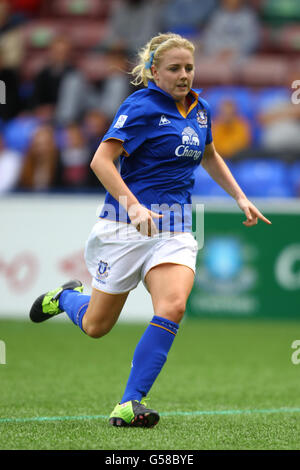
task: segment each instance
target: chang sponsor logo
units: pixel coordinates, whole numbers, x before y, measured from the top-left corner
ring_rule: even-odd
[[[200,141],[198,136],[196,132],[193,128],[189,127],[187,127],[183,130],[182,135],[182,144],[176,147],[175,151],[175,155],[178,157],[185,157],[192,158],[196,160],[201,157],[201,150],[196,150],[190,147],[199,147],[200,145]]]

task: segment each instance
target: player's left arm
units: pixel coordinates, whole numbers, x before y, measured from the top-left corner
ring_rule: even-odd
[[[206,145],[204,154],[202,160],[202,165],[212,178],[230,195],[235,199],[241,210],[245,213],[247,220],[243,222],[244,225],[249,227],[257,224],[259,218],[266,223],[271,225],[271,221],[266,218],[245,195],[230,171],[223,159],[216,150],[213,141],[210,144]]]

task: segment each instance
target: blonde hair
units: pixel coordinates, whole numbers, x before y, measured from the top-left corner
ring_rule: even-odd
[[[138,54],[139,61],[130,73],[135,77],[131,83],[136,86],[138,86],[143,83],[145,87],[148,85],[148,81],[153,79],[151,68],[152,63],[153,65],[158,66],[163,54],[167,51],[173,48],[183,48],[188,50],[194,55],[195,46],[187,39],[175,33],[163,33],[165,34],[160,34],[152,38]]]

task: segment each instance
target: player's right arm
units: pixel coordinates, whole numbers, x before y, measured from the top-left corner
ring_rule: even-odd
[[[91,162],[90,167],[105,188],[124,208],[128,213],[128,215],[132,223],[141,234],[148,236],[154,235],[157,231],[156,227],[151,217],[162,217],[142,206],[123,180],[114,163],[124,151],[121,141],[113,139],[101,142]]]

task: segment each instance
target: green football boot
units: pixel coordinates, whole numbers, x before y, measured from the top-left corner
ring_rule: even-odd
[[[59,307],[59,298],[62,292],[66,290],[72,290],[77,291],[81,293],[83,290],[83,286],[81,282],[77,280],[73,280],[64,284],[60,287],[56,289],[43,294],[36,299],[32,306],[29,314],[30,318],[33,322],[38,323],[42,322],[59,314],[63,312]]]
[[[114,426],[121,427],[144,427],[149,428],[153,427],[158,423],[159,419],[159,415],[157,411],[147,408],[146,409],[146,404],[143,398],[140,403],[136,400],[129,401],[122,404],[117,404],[116,406],[110,415],[109,420],[109,424]]]

